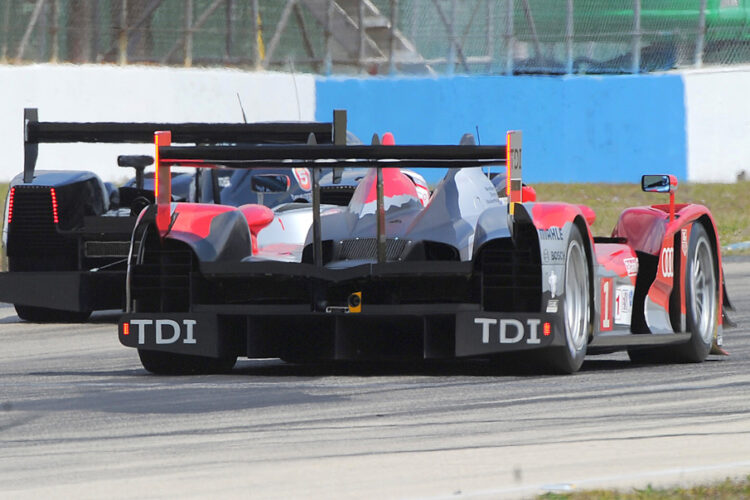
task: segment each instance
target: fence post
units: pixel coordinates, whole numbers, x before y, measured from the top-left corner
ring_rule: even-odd
[[[574,0],[567,0],[566,27],[566,74],[573,74],[574,30]]]
[[[11,10],[11,5],[13,2],[13,0],[6,0],[4,12],[4,16],[3,31],[4,35],[2,51],[0,55],[0,62],[7,62],[8,47],[9,41],[10,14]]]
[[[505,75],[513,75],[514,63],[513,59],[514,53],[514,0],[506,0],[506,23],[505,32],[506,48]]]
[[[231,57],[232,41],[233,35],[232,18],[233,0],[227,0],[225,6],[225,61],[229,62]]]
[[[324,71],[326,76],[330,76],[332,72],[332,48],[331,44],[332,32],[331,33],[334,2],[333,0],[327,0],[326,23],[324,33],[325,54],[324,59]]]
[[[389,74],[393,75],[395,72],[395,62],[394,58],[395,46],[395,35],[396,25],[398,21],[397,11],[398,7],[398,0],[390,0],[390,18],[389,41]]]
[[[118,39],[118,62],[121,66],[127,64],[128,29],[127,26],[127,0],[121,0],[121,4]]]
[[[59,0],[54,0],[52,3],[52,21],[50,29],[50,35],[52,39],[52,46],[50,62],[57,63],[59,59],[59,35],[60,9]]]
[[[705,42],[706,26],[706,16],[707,0],[701,0],[700,4],[699,21],[695,52],[695,67],[700,68],[703,64],[703,55]]]
[[[184,67],[192,67],[193,36],[192,30],[193,20],[193,0],[185,0],[185,28],[184,59]]]
[[[358,48],[358,67],[360,74],[363,70],[365,51],[365,35],[366,37],[364,22],[364,5],[363,0],[357,0],[357,23],[359,31]]]
[[[455,24],[457,12],[457,7],[456,0],[452,0],[451,5],[450,26],[446,26],[449,31],[449,50],[447,55],[446,74],[452,76],[455,70],[456,50],[456,45]]]
[[[632,54],[632,63],[631,72],[635,74],[640,73],[641,45],[641,0],[633,0],[633,8],[634,12],[633,27]]]
[[[256,70],[260,69],[261,65],[261,57],[259,35],[259,4],[258,0],[252,0],[252,10],[251,14],[252,18],[251,27],[252,25],[251,31],[253,52],[252,56]]]
[[[495,24],[495,15],[494,2],[488,0],[486,1],[487,13],[487,29],[486,38],[488,62],[486,69],[489,73],[493,65],[495,54],[495,34],[494,30]]]

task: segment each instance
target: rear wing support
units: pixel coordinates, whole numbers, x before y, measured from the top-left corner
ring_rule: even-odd
[[[24,111],[24,163],[23,182],[28,183],[32,182],[36,162],[38,155],[38,143],[29,140],[29,126],[30,122],[38,122],[38,110],[35,108],[26,108]]]
[[[160,146],[171,146],[171,131],[159,131],[154,133],[155,153],[155,162],[158,167],[155,172],[154,187],[155,189],[154,196],[157,201],[157,227],[161,236],[164,237],[168,231],[171,220],[171,174],[169,166],[164,167],[160,161]]]

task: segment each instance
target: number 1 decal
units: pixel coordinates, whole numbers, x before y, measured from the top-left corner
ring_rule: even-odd
[[[601,280],[601,295],[600,293],[601,301],[601,312],[600,331],[607,331],[612,330],[613,326],[612,321],[612,292],[613,282],[612,278],[605,278]]]

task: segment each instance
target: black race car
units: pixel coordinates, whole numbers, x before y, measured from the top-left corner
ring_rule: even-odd
[[[334,123],[264,123],[242,124],[192,123],[173,124],[155,123],[100,123],[40,122],[36,109],[26,109],[24,119],[24,172],[11,181],[7,199],[3,240],[9,270],[0,274],[0,301],[13,303],[20,318],[29,321],[83,321],[95,310],[122,308],[124,304],[125,274],[131,235],[140,211],[155,200],[154,186],[159,183],[143,171],[154,160],[148,156],[125,156],[119,158],[119,165],[136,168],[136,178],[119,189],[105,183],[93,172],[69,170],[51,171],[35,171],[39,143],[152,143],[156,131],[170,129],[174,143],[207,145],[218,144],[305,143],[312,133],[317,143],[346,142],[346,114],[342,110],[334,113]],[[235,196],[230,203],[260,203],[273,204],[297,200],[310,190],[311,177],[307,169],[288,168],[261,175],[250,183],[244,197]],[[211,170],[204,173],[172,175],[172,201],[218,201],[221,196],[221,170]],[[286,183],[286,190],[279,186],[280,181]]]

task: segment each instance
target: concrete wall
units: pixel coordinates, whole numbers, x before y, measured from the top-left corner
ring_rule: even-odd
[[[503,143],[506,129],[521,129],[524,133],[524,175],[528,181],[584,181],[635,182],[642,173],[673,173],[683,180],[730,182],[743,170],[750,174],[750,99],[744,97],[750,87],[750,68],[693,71],[666,75],[554,77],[461,76],[441,78],[331,78],[269,73],[248,73],[235,70],[63,65],[0,66],[0,146],[3,152],[0,180],[7,180],[22,170],[22,108],[38,107],[42,121],[207,121],[240,122],[242,117],[237,98],[239,92],[249,121],[313,119],[330,121],[333,108],[349,109],[349,128],[367,142],[374,132],[394,131],[398,143],[456,143],[463,133],[478,130],[482,144]],[[38,168],[69,168],[94,170],[108,180],[129,177],[130,172],[114,166],[118,153],[151,153],[151,146],[71,145],[41,145]]]
[[[297,120],[314,120],[315,86],[313,76],[269,73],[251,73],[234,70],[183,69],[94,65],[81,66],[67,65],[37,65],[33,66],[0,66],[0,149],[3,153],[0,169],[0,179],[7,180],[23,170],[23,138],[22,120],[24,107],[38,107],[41,121],[86,121],[243,122],[237,96],[239,92],[248,121]],[[131,170],[116,167],[117,154],[138,153],[152,154],[154,146],[108,145],[74,145],[40,145],[38,168],[60,168],[94,170],[107,181],[132,176]]]
[[[685,87],[685,107],[687,111],[687,170],[689,179],[698,181],[733,182],[743,170],[750,180],[750,67],[729,69],[712,69],[686,72],[683,76]]]
[[[521,129],[524,134],[524,177],[532,182],[562,181],[567,182],[603,181],[608,182],[637,182],[642,173],[672,173],[683,179],[687,178],[684,97],[682,80],[679,75],[651,75],[645,76],[571,77],[479,77],[368,79],[318,79],[316,117],[323,120],[336,107],[349,109],[349,128],[364,139],[376,132],[393,131],[398,143],[456,143],[463,133],[478,130],[482,143],[504,144],[506,130]]]

